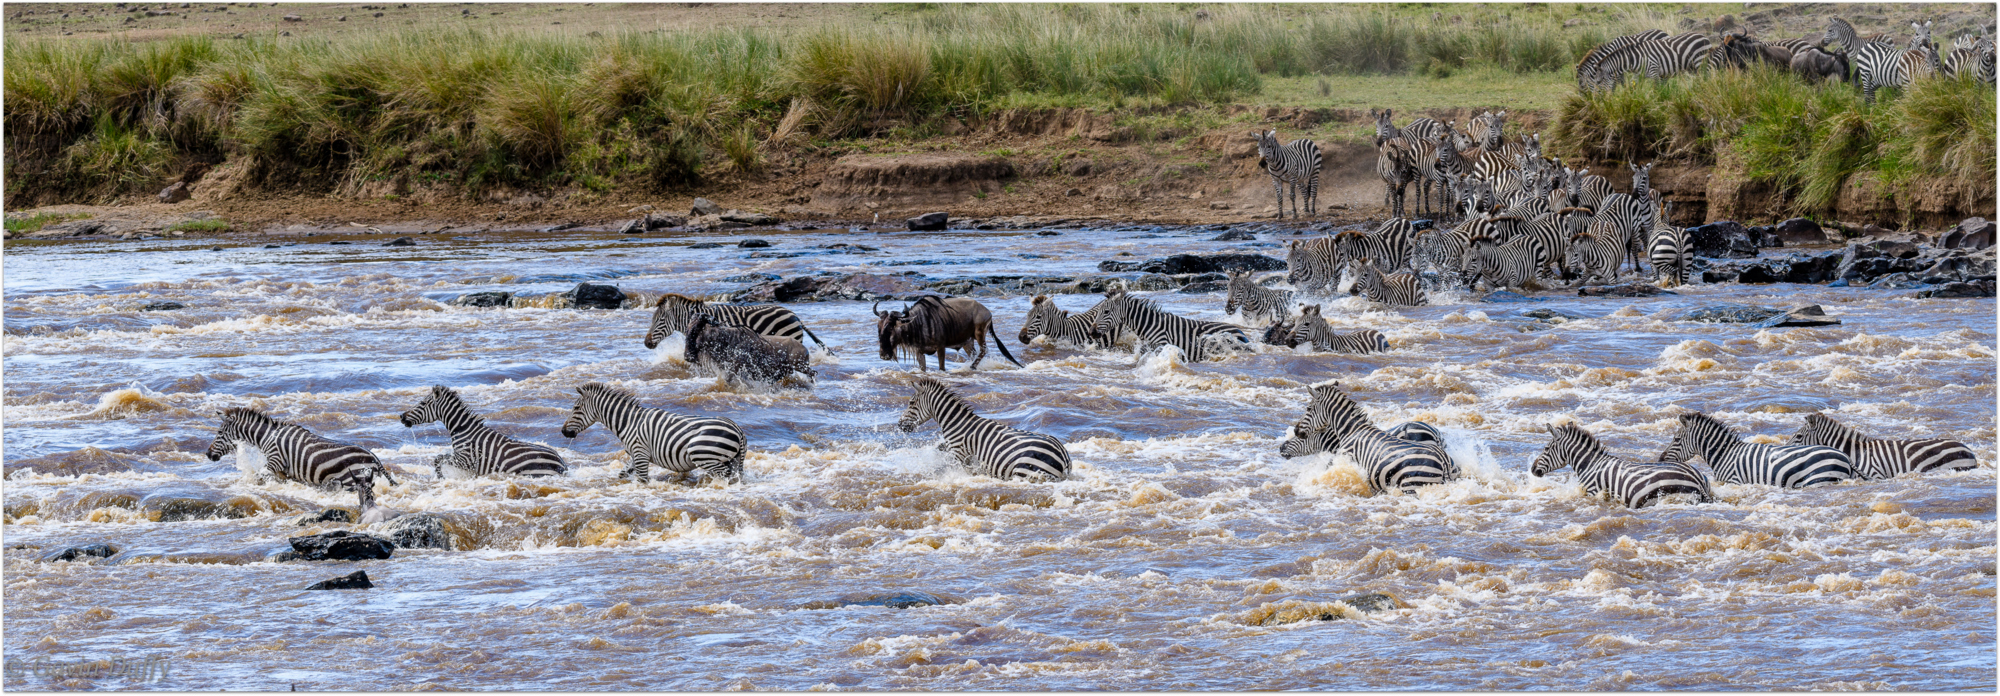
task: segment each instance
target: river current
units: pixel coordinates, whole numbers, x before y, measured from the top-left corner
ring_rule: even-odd
[[[643,348],[650,309],[462,308],[443,301],[471,291],[560,292],[588,279],[640,296],[725,294],[748,285],[745,274],[1096,275],[1099,261],[1244,250],[1283,258],[1282,231],[1249,243],[1208,241],[1209,229],[1117,227],[1034,232],[757,232],[772,248],[737,249],[738,237],[629,237],[590,231],[423,236],[414,248],[357,238],[242,240],[11,245],[4,260],[5,630],[6,688],[754,690],[1397,689],[1790,689],[1991,690],[1995,688],[1995,302],[1912,298],[1913,292],[1793,285],[1692,285],[1669,297],[1585,298],[1554,290],[1522,304],[1446,295],[1427,308],[1386,308],[1349,296],[1322,300],[1335,329],[1377,328],[1392,350],[1362,357],[1271,348],[1209,362],[1015,342],[1029,296],[981,296],[1022,369],[994,354],[972,373],[954,353],[949,382],[983,415],[1066,440],[1076,475],[1060,484],[1015,484],[968,475],[933,447],[937,429],[895,430],[916,366],[879,360],[869,302],[791,304],[834,353],[817,353],[814,389],[734,390],[681,361],[679,341]],[[1756,442],[1780,442],[1815,410],[1877,437],[1955,437],[1979,453],[1978,469],[1790,491],[1717,482],[1717,503],[1671,502],[1637,511],[1584,495],[1569,471],[1538,479],[1527,471],[1551,421],[1573,419],[1627,459],[1658,455],[1685,410],[1706,411]],[[267,562],[293,536],[372,525],[298,522],[325,507],[354,507],[354,494],[247,480],[234,458],[205,459],[219,409],[247,405],[378,453],[400,482],[376,488],[385,508],[443,516],[455,549],[400,549],[387,561]],[[634,390],[644,405],[733,418],[751,438],[743,484],[619,483],[626,456],[602,425],[568,441],[558,432],[579,386],[595,380]],[[1439,425],[1468,478],[1408,495],[1373,495],[1345,457],[1279,458],[1279,438],[1304,409],[1306,386],[1334,379],[1383,426],[1415,419]],[[428,462],[450,446],[438,424],[405,429],[395,419],[435,383],[453,387],[498,430],[559,448],[574,475],[554,480],[434,479]],[[1839,327],[1770,329],[1671,320],[1679,310],[1725,303],[1822,306]],[[168,676],[38,676],[24,664],[164,658]],[[1144,292],[1183,316],[1223,321],[1223,293]],[[900,609],[835,601],[893,592],[926,592],[949,604]],[[207,502],[235,517],[161,521],[168,500]],[[111,560],[37,561],[49,551],[98,542],[119,549]],[[374,590],[314,592],[305,585],[364,569]],[[1369,591],[1394,596],[1396,607],[1365,613],[1334,600]],[[1522,316],[1536,308],[1582,317],[1556,325]],[[1096,296],[1056,295],[1063,308],[1082,312]]]

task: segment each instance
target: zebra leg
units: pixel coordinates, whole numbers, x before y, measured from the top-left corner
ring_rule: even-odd
[[[442,454],[432,458],[432,465],[435,479],[443,480],[443,466],[453,458],[454,454]]]
[[[1307,194],[1308,202],[1308,213],[1316,218],[1318,216],[1317,197],[1319,178],[1319,174],[1316,169],[1312,174],[1309,181]]]
[[[1277,207],[1278,211],[1277,216],[1281,220],[1284,216],[1284,202],[1283,181],[1273,173],[1272,178],[1274,189],[1274,193],[1277,200]]]

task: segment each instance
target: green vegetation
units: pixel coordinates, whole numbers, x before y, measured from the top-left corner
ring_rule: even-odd
[[[168,231],[209,232],[226,232],[232,228],[231,224],[219,218],[207,218],[180,222],[167,227]]]
[[[1660,82],[1633,80],[1605,94],[1573,94],[1562,101],[1551,135],[1552,146],[1566,155],[1580,155],[1599,160],[1671,159],[1715,165],[1724,149],[1734,152],[1749,179],[1774,183],[1797,214],[1829,212],[1846,180],[1856,172],[1875,171],[1891,184],[1917,177],[1942,177],[1965,181],[1991,181],[1995,174],[1995,98],[1991,87],[1966,78],[1922,80],[1907,90],[1884,90],[1872,106],[1864,103],[1858,89],[1842,84],[1809,85],[1782,71],[1761,69],[1704,73]]]
[[[32,215],[17,217],[7,217],[4,221],[4,229],[9,232],[25,233],[39,231],[48,225],[75,219],[86,219],[92,216],[87,213],[64,214],[60,213],[40,213]]]
[[[10,204],[148,193],[196,162],[248,161],[252,183],[355,195],[382,185],[450,184],[470,193],[500,185],[671,188],[725,173],[758,170],[769,151],[867,135],[930,134],[935,121],[1024,106],[1112,107],[1232,103],[1250,99],[1275,83],[1300,104],[1356,99],[1363,76],[1425,74],[1443,82],[1500,75],[1553,88],[1580,54],[1611,35],[1671,23],[1664,13],[1642,6],[1312,6],[1024,5],[895,6],[874,21],[796,30],[729,28],[591,36],[439,30],[322,39],[181,37],[151,42],[11,38],[4,47]]]

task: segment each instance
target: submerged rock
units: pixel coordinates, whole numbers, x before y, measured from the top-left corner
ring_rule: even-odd
[[[1578,295],[1588,297],[1643,297],[1663,295],[1675,295],[1679,294],[1647,283],[1628,283],[1619,285],[1583,287],[1579,289]]]
[[[377,536],[344,531],[332,531],[316,535],[288,538],[298,560],[314,561],[329,560],[365,560],[391,558],[395,545],[388,540]]]
[[[753,238],[739,241],[737,245],[740,248],[768,248],[772,244],[766,240]]]
[[[1211,239],[1210,241],[1253,241],[1257,239],[1256,235],[1246,230],[1237,229],[1225,232],[1218,236]]]
[[[911,231],[942,231],[946,229],[950,216],[944,212],[933,212],[906,219],[906,226]]]
[[[451,538],[441,517],[431,513],[415,513],[396,517],[383,525],[381,530],[387,533],[390,541],[400,548],[431,548],[452,550]]]
[[[1544,308],[1525,311],[1522,316],[1551,324],[1560,324],[1585,319],[1586,317],[1559,310]]]
[[[564,295],[569,299],[572,307],[578,309],[620,309],[626,299],[626,295],[618,288],[614,286],[587,283],[580,283]]]
[[[222,492],[203,489],[177,488],[151,493],[140,500],[138,510],[149,519],[161,523],[207,519],[239,519],[253,514],[257,509],[256,501],[247,497],[230,495]]]
[[[183,309],[187,306],[182,303],[170,301],[161,301],[147,304],[141,307],[139,311],[169,311]]]
[[[69,547],[43,554],[39,560],[46,562],[73,561],[112,557],[119,552],[118,548],[102,543]]]
[[[807,609],[829,609],[850,606],[881,606],[893,609],[903,609],[964,603],[964,599],[953,596],[906,590],[902,591],[875,594],[859,593],[844,595],[837,599],[810,602],[801,607]]]
[[[446,303],[450,305],[472,307],[506,307],[510,305],[513,296],[512,292],[487,291],[465,294],[454,298]]]
[[[686,249],[711,249],[720,248],[722,245],[718,243],[710,242],[702,242],[687,246]]]
[[[1827,316],[1819,305],[1806,305],[1792,308],[1778,315],[1754,324],[1760,328],[1832,326],[1841,324],[1840,320]]]
[[[1940,285],[1932,289],[1922,291],[1917,294],[1917,298],[1991,298],[1996,296],[1996,286],[1994,280],[1989,279],[1975,282],[1951,282]]]
[[[415,241],[412,237],[400,237],[382,245],[386,247],[408,247],[417,245]]]
[[[338,508],[327,508],[315,514],[302,515],[296,524],[300,527],[323,523],[352,523],[354,519],[353,513],[347,510]]]
[[[357,571],[350,574],[322,581],[304,589],[310,591],[325,590],[369,589],[374,587],[365,571]]]
[[[1225,273],[1235,271],[1273,271],[1288,268],[1284,260],[1259,254],[1222,253],[1218,254],[1180,254],[1138,262],[1104,261],[1099,264],[1098,270],[1109,272],[1127,272],[1134,271],[1172,275],[1196,273]]]
[[[1688,309],[1670,316],[1669,320],[1676,321],[1702,323],[1755,323],[1764,321],[1783,314],[1781,310],[1767,308],[1750,305],[1730,304]]]

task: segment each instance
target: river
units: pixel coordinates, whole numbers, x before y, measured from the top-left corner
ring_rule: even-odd
[[[1030,298],[981,296],[1022,369],[998,357],[945,378],[983,415],[1067,440],[1076,476],[1056,484],[1014,484],[968,475],[934,449],[935,424],[908,435],[895,430],[916,366],[879,360],[869,302],[792,304],[834,354],[818,353],[814,388],[735,391],[681,362],[677,339],[652,352],[640,345],[651,310],[471,309],[441,302],[470,291],[561,292],[586,279],[642,296],[733,292],[748,273],[919,272],[932,279],[991,274],[1095,274],[1098,262],[1225,250],[1283,255],[1281,233],[1250,243],[1209,242],[1209,229],[1121,227],[1032,232],[757,232],[772,248],[738,249],[729,237],[624,236],[590,231],[423,236],[413,248],[360,237],[235,240],[10,245],[5,258],[5,685],[9,688],[751,690],[1750,689],[1994,690],[1995,686],[1995,302],[1911,298],[1912,292],[1794,285],[1693,285],[1659,298],[1584,298],[1560,291],[1505,305],[1448,294],[1431,307],[1391,309],[1350,297],[1324,300],[1336,329],[1377,328],[1393,345],[1387,354],[1352,356],[1269,349],[1205,363],[1014,342]],[[1568,471],[1540,480],[1527,471],[1553,419],[1574,419],[1628,459],[1658,454],[1684,410],[1706,411],[1756,441],[1780,442],[1815,410],[1876,436],[1960,438],[1980,454],[1978,469],[1794,491],[1718,483],[1716,503],[1672,502],[1636,511],[1583,495]],[[247,481],[233,458],[205,459],[219,408],[249,405],[379,453],[401,483],[377,488],[384,507],[445,517],[457,549],[402,549],[387,561],[268,563],[290,536],[370,526],[297,522],[303,513],[354,505],[354,494]],[[601,425],[570,441],[558,433],[579,385],[597,380],[634,390],[646,405],[733,418],[750,436],[746,482],[735,486],[618,483],[625,454]],[[1306,386],[1333,378],[1382,425],[1422,419],[1441,427],[1468,478],[1411,495],[1371,495],[1344,457],[1279,458],[1279,437],[1303,410]],[[454,387],[499,430],[560,448],[575,474],[558,480],[434,479],[428,462],[450,446],[440,425],[404,429],[395,419],[435,383]],[[1722,303],[1822,306],[1841,326],[1779,329],[1672,321],[1675,311]],[[36,676],[27,663],[164,658],[166,678]],[[807,606],[851,595],[920,591],[954,603],[914,608]],[[1222,320],[1223,294],[1146,293],[1183,316]],[[158,522],[161,498],[214,502],[242,517]],[[95,542],[121,550],[110,562],[38,562],[41,553]],[[360,569],[374,590],[309,593],[304,586]],[[1329,603],[1365,591],[1393,595],[1397,607],[1365,614]],[[1555,325],[1521,316],[1543,307],[1583,318]],[[1060,294],[1061,306],[1080,312],[1097,298]],[[1284,622],[1327,612],[1340,620]],[[165,300],[185,309],[138,311]]]

